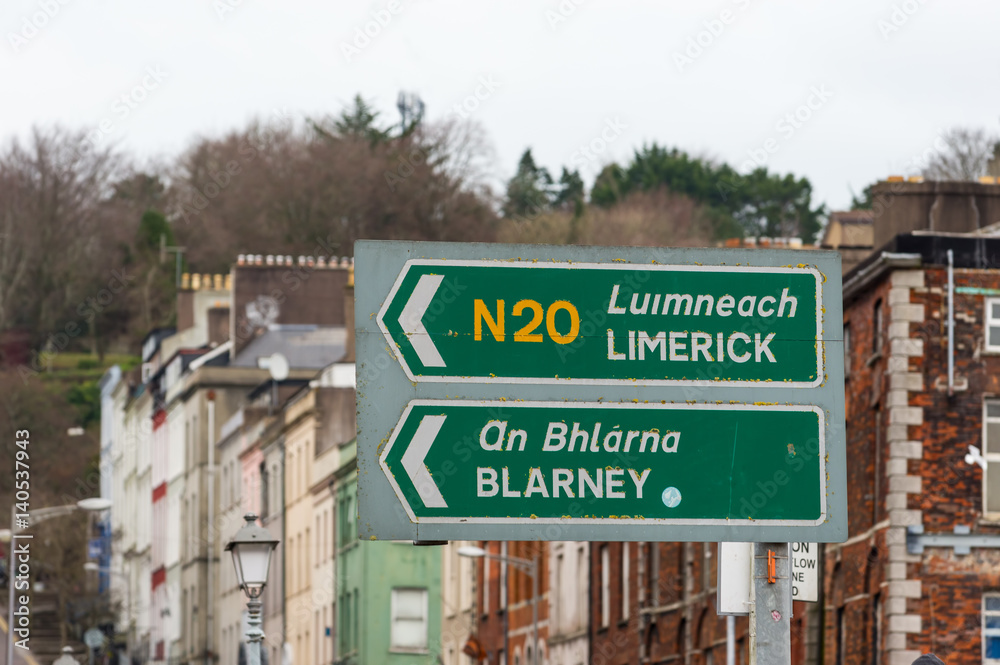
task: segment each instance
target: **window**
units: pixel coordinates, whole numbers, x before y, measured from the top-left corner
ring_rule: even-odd
[[[1000,594],[993,593],[983,595],[982,626],[984,660],[993,663],[1000,662]]]
[[[985,338],[986,350],[991,351],[1000,351],[1000,299],[987,299],[985,303],[986,314],[985,318],[986,324]]]
[[[883,323],[882,300],[880,299],[875,302],[873,314],[873,354],[877,354],[881,353],[883,346]]]
[[[390,650],[423,651],[427,649],[427,633],[428,595],[426,589],[396,588],[391,591],[391,625]]]
[[[560,634],[563,628],[562,623],[563,623],[562,614],[563,610],[562,603],[558,599],[550,605],[553,615],[552,623],[554,628],[551,632],[554,634]],[[558,589],[562,589],[565,582],[563,578],[564,574],[564,555],[560,552],[556,559],[555,579],[556,589],[552,590],[553,595]]]
[[[266,463],[262,462],[259,468],[261,478],[260,481],[261,493],[260,502],[262,519],[266,519],[269,514],[269,507],[270,507],[268,494],[269,492],[269,476]]]
[[[349,640],[350,635],[348,628],[350,625],[350,606],[347,600],[347,594],[341,594],[339,601],[339,610],[338,615],[340,623],[339,627],[340,651],[342,654],[351,651],[351,646]]]
[[[507,565],[505,561],[502,560],[499,562],[500,568],[499,610],[502,610],[506,609],[508,600],[507,597]],[[500,554],[503,558],[507,556],[507,542],[503,540],[500,544]]]
[[[1000,513],[1000,400],[986,400],[984,407],[983,453],[986,463],[984,471],[983,492],[983,505],[985,513]]]
[[[353,636],[352,643],[355,649],[359,649],[360,641],[360,633],[359,629],[360,621],[360,603],[359,590],[355,589],[353,593]]]
[[[607,545],[602,545],[600,549],[601,580],[600,593],[601,621],[600,628],[608,628],[610,621],[610,590],[609,586],[610,580],[610,568],[609,551]]]
[[[627,621],[629,617],[629,606],[630,602],[629,595],[629,587],[630,563],[629,559],[630,549],[629,543],[625,542],[622,545],[622,559],[620,569],[621,601],[621,621]]]
[[[851,331],[850,324],[844,324],[843,331],[844,361],[844,374],[845,378],[849,377],[851,372]]]
[[[483,572],[483,605],[482,612],[484,615],[488,614],[490,607],[490,599],[489,595],[491,583],[491,575],[492,569],[491,560],[488,558],[482,558]],[[483,548],[488,550],[488,543],[483,543]]]

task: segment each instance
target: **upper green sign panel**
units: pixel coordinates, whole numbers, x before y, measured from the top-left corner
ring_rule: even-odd
[[[408,260],[378,314],[378,325],[412,382],[533,383],[817,387],[823,382],[822,306],[823,275],[811,266],[770,267],[502,261]]]

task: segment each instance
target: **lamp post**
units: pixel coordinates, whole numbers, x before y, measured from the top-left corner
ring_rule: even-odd
[[[83,567],[86,572],[94,572],[105,573],[111,576],[117,576],[125,582],[127,603],[126,608],[126,614],[129,619],[129,627],[131,627],[132,607],[131,582],[130,577],[123,572],[114,570],[109,567],[104,567],[92,561],[83,563]],[[130,628],[127,637],[129,646],[131,646],[131,630]],[[116,626],[118,624],[116,616]]]
[[[460,556],[491,559],[503,562],[513,566],[526,573],[532,579],[532,612],[533,634],[533,651],[532,660],[526,665],[535,665],[539,662],[538,597],[539,593],[538,562],[532,559],[493,554],[488,552],[482,548],[473,546],[461,546],[457,551]]]
[[[248,598],[247,604],[249,613],[246,637],[251,644],[248,650],[248,665],[261,665],[260,643],[263,639],[264,635],[261,629],[261,604],[260,597],[266,583],[271,556],[280,541],[274,539],[268,531],[256,524],[257,514],[247,513],[244,517],[246,523],[237,532],[224,549],[231,552],[238,583]]]
[[[71,514],[78,510],[97,512],[111,508],[112,502],[108,499],[99,496],[80,500],[75,504],[37,509],[26,513],[16,513],[16,503],[11,504],[10,532],[8,590],[8,600],[7,665],[13,665],[13,661],[14,592],[15,560],[14,553],[15,541],[20,538],[30,538],[31,536],[18,535],[22,529],[28,528],[28,524],[36,524],[51,518]],[[25,525],[18,529],[18,519]]]

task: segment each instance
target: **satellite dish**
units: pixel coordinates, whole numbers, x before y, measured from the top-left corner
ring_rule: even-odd
[[[270,356],[268,365],[270,376],[276,381],[282,381],[288,378],[289,372],[289,365],[287,360],[283,354],[276,353]]]

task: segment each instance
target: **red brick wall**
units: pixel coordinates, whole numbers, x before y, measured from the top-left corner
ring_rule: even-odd
[[[924,425],[911,428],[911,436],[923,442],[923,459],[910,462],[910,473],[923,477],[923,494],[910,496],[910,508],[922,510],[925,533],[951,533],[956,525],[970,526],[973,532],[998,534],[1000,527],[982,522],[982,468],[964,461],[970,444],[983,449],[983,399],[1000,395],[1000,357],[983,353],[986,296],[956,293],[955,308],[955,375],[960,389],[967,380],[967,389],[956,391],[952,397],[947,396],[947,270],[942,268],[925,271],[927,292],[914,294],[913,301],[925,303],[926,322],[919,331],[925,350],[923,365],[926,390],[910,403],[924,407]],[[968,555],[956,555],[952,549],[927,549],[920,563],[908,564],[908,575],[923,581],[923,598],[909,601],[909,611],[922,615],[923,631],[910,637],[910,648],[937,653],[950,664],[981,664],[981,600],[984,592],[1000,590],[1000,554],[995,550],[974,550]],[[955,270],[955,286],[1000,290],[1000,275],[995,271]]]
[[[726,618],[716,614],[717,556],[719,547],[714,543],[629,543],[629,597],[631,604],[628,619],[623,621],[621,615],[622,588],[620,575],[623,543],[594,543],[591,552],[591,662],[595,665],[620,665],[631,663],[705,665],[710,661],[716,665],[726,663]],[[800,665],[806,661],[807,604],[795,602],[792,626],[793,665]],[[608,546],[611,574],[609,581],[610,623],[607,628],[601,628],[601,549]],[[742,665],[748,664],[748,617],[736,617],[737,662]]]
[[[852,340],[851,371],[846,383],[850,545],[828,547],[825,566],[827,605],[824,663],[838,663],[838,647],[843,649],[843,662],[850,665],[872,664],[875,649],[882,651],[880,663],[888,663],[885,652],[888,548],[885,528],[870,533],[874,523],[887,521],[888,403],[887,356],[871,359],[874,301],[883,300],[886,345],[891,311],[889,303],[889,275],[857,299],[845,304],[845,320],[850,323]],[[926,533],[952,533],[955,525],[965,525],[980,533],[1000,534],[998,526],[982,523],[982,469],[964,462],[969,444],[982,448],[983,397],[1000,395],[1000,357],[982,354],[985,329],[983,295],[956,294],[955,372],[958,389],[952,397],[947,396],[947,272],[943,267],[924,270],[925,287],[912,289],[909,302],[924,305],[925,322],[909,324],[910,338],[923,340],[923,355],[908,358],[908,371],[923,375],[923,391],[909,392],[907,405],[923,409],[923,424],[908,426],[908,439],[922,443],[922,458],[907,461],[906,474],[922,478],[921,493],[907,495],[907,509],[922,511],[922,526]],[[905,600],[906,613],[921,616],[921,632],[909,634],[904,648],[935,653],[951,665],[982,663],[980,626],[982,593],[1000,589],[1000,552],[976,549],[969,555],[956,555],[951,548],[928,548],[922,556],[909,556],[905,568],[907,579],[921,581],[922,598]],[[1000,273],[956,269],[955,286],[1000,290]],[[882,642],[874,644],[875,627],[881,622]]]
[[[515,665],[515,655],[519,653],[521,665],[526,665],[527,647],[532,644],[532,583],[530,577],[512,566],[507,565],[506,584],[507,588],[506,605],[501,607],[501,563],[484,558],[477,562],[477,581],[478,638],[487,655],[486,665],[500,665],[500,651],[505,650],[507,665]],[[547,657],[548,586],[549,582],[548,561],[548,544],[544,542],[525,542],[507,541],[506,556],[539,561],[539,597],[538,601],[539,639],[543,657]],[[490,553],[499,555],[501,551],[501,542],[488,542],[481,545]],[[489,606],[484,608],[483,585],[489,585],[488,598]],[[505,629],[507,637],[505,646]]]

